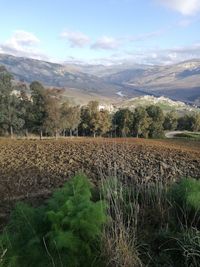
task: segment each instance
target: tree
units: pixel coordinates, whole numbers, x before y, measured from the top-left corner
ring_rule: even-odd
[[[147,138],[149,133],[149,129],[150,123],[151,121],[145,108],[141,107],[139,107],[135,109],[133,116],[133,131],[134,131],[136,136],[138,137],[142,137]]]
[[[80,107],[78,106],[70,106],[68,102],[64,102],[62,105],[60,110],[61,114],[61,126],[65,136],[66,130],[69,130],[70,132],[70,136],[72,136],[72,132],[76,130],[78,136],[78,126],[80,122]]]
[[[81,110],[81,121],[79,127],[80,131],[85,135],[91,135],[91,134],[95,137],[98,131],[99,131],[100,123],[100,118],[99,103],[96,101],[90,101],[87,106],[82,107]]]
[[[191,131],[195,132],[200,131],[200,113],[196,113],[198,112],[194,113],[191,117]]]
[[[11,139],[13,136],[13,131],[22,129],[24,125],[23,115],[23,111],[21,108],[20,103],[20,99],[15,96],[16,95],[12,95],[8,98],[7,107],[5,120],[5,124],[9,127],[7,128],[10,129],[10,133]]]
[[[32,102],[28,96],[28,92],[27,94],[28,89],[26,85],[26,84],[22,84],[24,83],[18,85],[18,89],[20,90],[20,97],[19,95],[20,101],[20,108],[22,111],[22,119],[24,120],[24,124],[23,127],[25,131],[27,138],[29,130],[32,130],[34,117],[33,111],[33,107]]]
[[[99,129],[100,124],[100,120],[99,103],[96,101],[90,101],[87,106],[88,108],[89,113],[88,124],[89,128],[93,135],[93,137],[95,137],[97,132]]]
[[[133,119],[133,113],[128,109],[120,109],[114,114],[113,119],[114,130],[115,130],[117,135],[120,136],[126,136],[130,135],[132,131]]]
[[[178,127],[177,125],[178,130],[191,130],[191,116],[189,114],[185,114],[185,115],[179,118],[178,119]]]
[[[162,109],[158,106],[152,105],[148,107],[147,106],[146,110],[151,120],[149,128],[149,136],[152,138],[159,138],[163,136],[164,134],[164,130],[163,126],[164,120],[164,115]]]
[[[176,112],[174,111],[170,111],[172,112],[168,112],[165,117],[163,125],[165,131],[166,130],[175,130],[177,128],[178,122],[178,117]]]
[[[24,123],[22,116],[23,111],[20,107],[20,98],[16,96],[13,92],[14,92],[14,88],[12,84],[12,76],[4,69],[6,68],[1,68],[0,75],[0,124],[1,128],[5,131],[9,131],[12,139],[13,135],[13,131],[15,130],[19,130],[23,127]]]
[[[111,130],[111,117],[108,111],[106,110],[101,110],[99,114],[100,115],[99,118],[99,134],[101,135],[105,134]]]
[[[40,133],[40,138],[42,138],[44,127],[44,122],[46,118],[47,114],[45,109],[46,93],[45,89],[42,84],[36,81],[35,81],[30,84],[31,96],[32,101],[33,105],[32,111],[34,115],[33,120],[33,130]]]
[[[100,255],[101,238],[103,227],[107,220],[106,209],[106,204],[102,201],[93,201],[92,196],[92,188],[88,178],[81,174],[76,176],[68,182],[62,188],[57,190],[44,206],[35,208],[23,203],[17,203],[15,208],[10,217],[10,221],[4,233],[0,234],[0,266],[5,267],[11,266],[20,267],[35,266],[39,267],[50,266],[86,267],[93,266],[103,266],[101,262]],[[4,252],[6,249],[5,257],[1,260],[2,251]]]
[[[53,134],[57,138],[61,125],[60,110],[60,104],[59,99],[49,94],[48,96],[47,94],[45,101],[44,108],[46,115],[44,119],[43,127],[47,133]]]

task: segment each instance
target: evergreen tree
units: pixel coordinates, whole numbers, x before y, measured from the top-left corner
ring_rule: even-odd
[[[45,206],[33,208],[26,204],[19,203],[11,215],[10,221],[6,230],[0,237],[0,253],[6,249],[6,253],[1,263],[1,267],[6,267],[10,266],[17,267],[38,267],[51,266],[84,267],[101,266],[100,255],[100,244],[103,224],[106,222],[106,207],[104,202],[100,201],[95,202],[92,200],[91,185],[88,180],[84,175],[77,175],[62,188],[56,191],[52,197]]]

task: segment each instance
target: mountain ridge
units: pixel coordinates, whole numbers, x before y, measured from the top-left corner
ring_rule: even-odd
[[[178,100],[189,103],[195,103],[200,101],[200,59],[194,59],[170,65],[162,66],[142,65],[134,63],[114,65],[104,66],[105,65],[76,64],[65,64],[54,63],[23,57],[17,57],[5,54],[0,54],[0,64],[6,67],[9,72],[13,75],[16,80],[23,81],[30,83],[35,80],[37,80],[50,87],[60,87],[64,88],[66,93],[75,94],[73,97],[75,98],[79,95],[96,99],[102,99],[113,102],[130,98],[144,95],[165,96],[175,100]]]

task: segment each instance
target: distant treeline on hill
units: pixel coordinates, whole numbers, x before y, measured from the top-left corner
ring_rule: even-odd
[[[16,134],[25,135],[32,133],[40,135],[53,136],[63,135],[64,136],[70,135],[91,136],[115,136],[120,137],[131,136],[149,138],[161,138],[164,134],[164,130],[181,130],[200,131],[200,113],[189,113],[181,117],[174,111],[164,114],[161,108],[155,105],[144,107],[139,107],[133,112],[128,109],[121,109],[111,114],[108,110],[99,109],[99,103],[96,101],[91,101],[85,106],[73,106],[67,101],[63,102],[61,98],[61,90],[53,89],[45,89],[42,84],[36,81],[32,82],[28,89],[26,84],[13,85],[12,80],[12,76],[7,72],[5,68],[0,67],[0,135],[4,136]]]

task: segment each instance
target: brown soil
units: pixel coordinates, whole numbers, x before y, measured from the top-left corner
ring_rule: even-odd
[[[175,180],[181,177],[192,177],[196,178],[200,177],[200,142],[194,141],[168,140],[149,140],[129,138],[114,139],[90,138],[74,138],[62,140],[8,140],[4,139],[0,140],[0,216],[4,216],[5,209],[7,211],[12,203],[18,200],[23,199],[39,198],[47,196],[54,189],[62,185],[68,179],[78,172],[85,172],[96,184],[102,175],[107,176],[119,175],[120,177],[125,176],[131,179],[135,179],[142,182],[158,180],[167,181]]]

